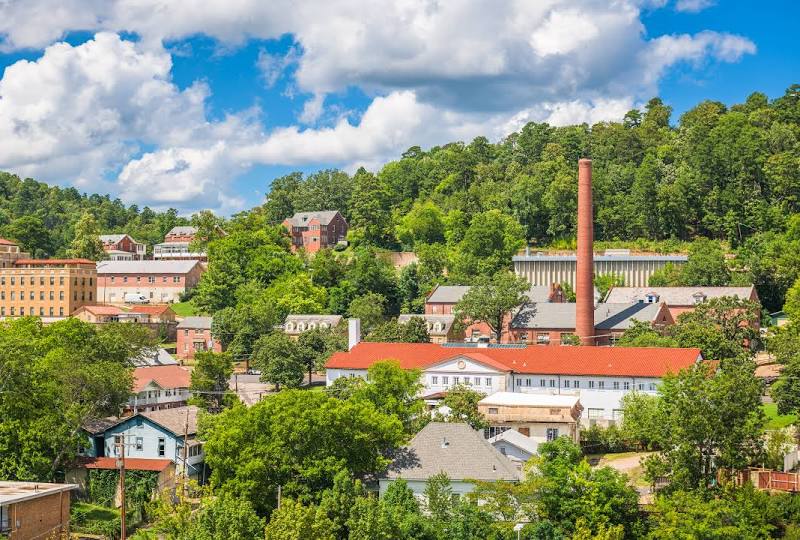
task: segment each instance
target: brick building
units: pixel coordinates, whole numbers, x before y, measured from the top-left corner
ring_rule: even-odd
[[[94,304],[97,299],[97,272],[94,262],[86,259],[36,259],[18,258],[9,266],[0,268],[0,317],[28,316],[33,315],[43,317],[65,317],[70,315],[81,306]]]
[[[141,294],[152,303],[169,303],[179,301],[179,295],[196,286],[204,270],[202,265],[196,260],[174,261],[157,261],[102,261],[97,264],[98,288],[97,293],[99,302],[114,304],[124,304],[126,294]]]
[[[345,240],[348,230],[348,223],[338,211],[303,212],[297,213],[283,221],[283,225],[291,235],[293,249],[303,248],[310,253],[314,253],[324,248],[334,246],[339,242]]]
[[[212,317],[186,317],[177,325],[177,357],[183,360],[190,359],[194,357],[195,352],[211,350],[215,352],[221,352],[222,350],[220,342],[213,339],[211,332]]]
[[[61,484],[30,482],[0,481],[0,535],[5,535],[10,540],[42,540],[52,538],[59,538],[69,533],[70,517],[70,491],[78,487],[73,484]]]
[[[29,254],[21,251],[19,245],[12,241],[6,239],[0,238],[0,268],[5,268],[13,265],[14,261],[21,258],[30,258]]]
[[[143,260],[146,255],[146,244],[137,241],[127,234],[106,234],[99,237],[103,245],[103,249],[107,253],[109,260]]]

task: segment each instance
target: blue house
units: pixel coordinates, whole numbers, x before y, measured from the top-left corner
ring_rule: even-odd
[[[126,458],[170,460],[174,463],[176,474],[184,474],[184,445],[186,445],[186,465],[189,477],[201,482],[205,482],[205,474],[203,444],[196,439],[198,408],[194,406],[187,406],[139,413],[125,418],[105,420],[85,427],[91,442],[81,453],[86,457],[116,457],[120,455],[119,444],[124,442]]]

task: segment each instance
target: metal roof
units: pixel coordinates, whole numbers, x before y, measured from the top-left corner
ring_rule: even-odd
[[[211,326],[213,319],[212,317],[195,316],[190,316],[184,318],[177,326],[177,328],[182,329],[211,329]]]
[[[389,479],[427,480],[431,477],[442,472],[446,473],[451,480],[518,481],[521,475],[513,464],[484,439],[483,435],[465,423],[430,422],[410,441],[409,445],[399,450],[386,475]]]
[[[466,293],[470,290],[471,286],[453,285],[438,285],[431,293],[425,302],[430,303],[456,303],[461,300]],[[531,302],[549,302],[551,290],[549,286],[534,286],[530,287],[525,294]]]
[[[696,298],[701,297],[707,299],[725,297],[736,297],[742,299],[749,299],[754,293],[753,285],[742,287],[708,287],[704,286],[682,287],[615,287],[610,290],[605,301],[612,303],[629,303],[643,301],[647,301],[648,296],[655,295],[657,302],[663,302],[671,306],[691,306],[697,303]]]
[[[197,228],[192,226],[174,226],[165,236],[177,235],[178,236],[184,236],[193,235],[197,233]]]
[[[532,303],[526,305],[516,314],[511,323],[511,327],[515,329],[574,329],[576,324],[576,303]],[[595,327],[599,329],[612,330],[623,330],[628,328],[634,320],[650,322],[654,320],[660,308],[660,304],[635,303],[603,303],[596,305],[594,313]]]
[[[675,255],[664,255],[657,254],[653,255],[593,255],[593,262],[618,261],[647,261],[670,262],[685,262],[689,259],[687,255],[673,254]],[[540,255],[535,254],[531,255],[519,255],[511,257],[513,262],[559,261],[576,261],[577,257],[573,254],[569,255]]]
[[[0,481],[0,505],[5,505],[14,504],[58,493],[73,490],[79,487],[74,484],[64,484],[35,482]]]
[[[98,275],[107,274],[185,274],[191,271],[196,265],[201,264],[197,260],[145,260],[143,261],[101,261],[97,263],[97,271]]]

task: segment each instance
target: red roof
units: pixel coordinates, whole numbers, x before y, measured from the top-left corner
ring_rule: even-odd
[[[17,243],[7,239],[1,238],[0,239],[0,245],[18,245]]]
[[[446,360],[463,357],[509,372],[538,374],[627,376],[636,377],[660,377],[670,372],[676,373],[682,369],[690,366],[702,357],[699,348],[641,348],[539,345],[517,348],[488,348],[442,346],[437,344],[418,344],[361,342],[348,352],[337,352],[327,361],[326,368],[367,369],[377,361],[391,359],[398,360],[403,369],[426,368]]]
[[[77,258],[75,259],[18,259],[14,261],[15,266],[30,265],[56,265],[79,264],[86,264],[95,265],[94,261],[87,259]]]
[[[83,306],[75,311],[80,311],[80,309],[84,309],[96,315],[117,315],[123,313],[123,310],[118,307],[113,306],[99,305],[89,305]]]
[[[151,305],[147,306],[143,305],[132,306],[129,310],[133,312],[160,315],[167,311],[171,309],[169,305],[163,304],[161,305]]]
[[[134,370],[134,386],[133,391],[137,393],[141,391],[152,381],[162,388],[188,388],[190,384],[190,369],[176,365],[164,365],[162,366],[155,366],[139,367]]]
[[[156,471],[160,472],[172,465],[172,461],[168,459],[157,459],[131,458],[125,457],[125,470]],[[88,469],[117,469],[117,457],[96,457],[94,458],[86,458],[79,460],[79,463]]]

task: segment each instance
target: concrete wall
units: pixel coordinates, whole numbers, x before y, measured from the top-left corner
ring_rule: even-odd
[[[515,258],[514,263],[515,272],[533,285],[547,285],[566,282],[575,288],[576,266],[576,259],[554,260],[550,257],[540,257],[532,256]],[[594,275],[613,274],[624,276],[624,285],[634,287],[646,287],[650,277],[655,271],[661,269],[669,262],[679,266],[686,261],[669,261],[663,258],[604,260],[598,260],[598,256],[595,256],[594,265]]]

